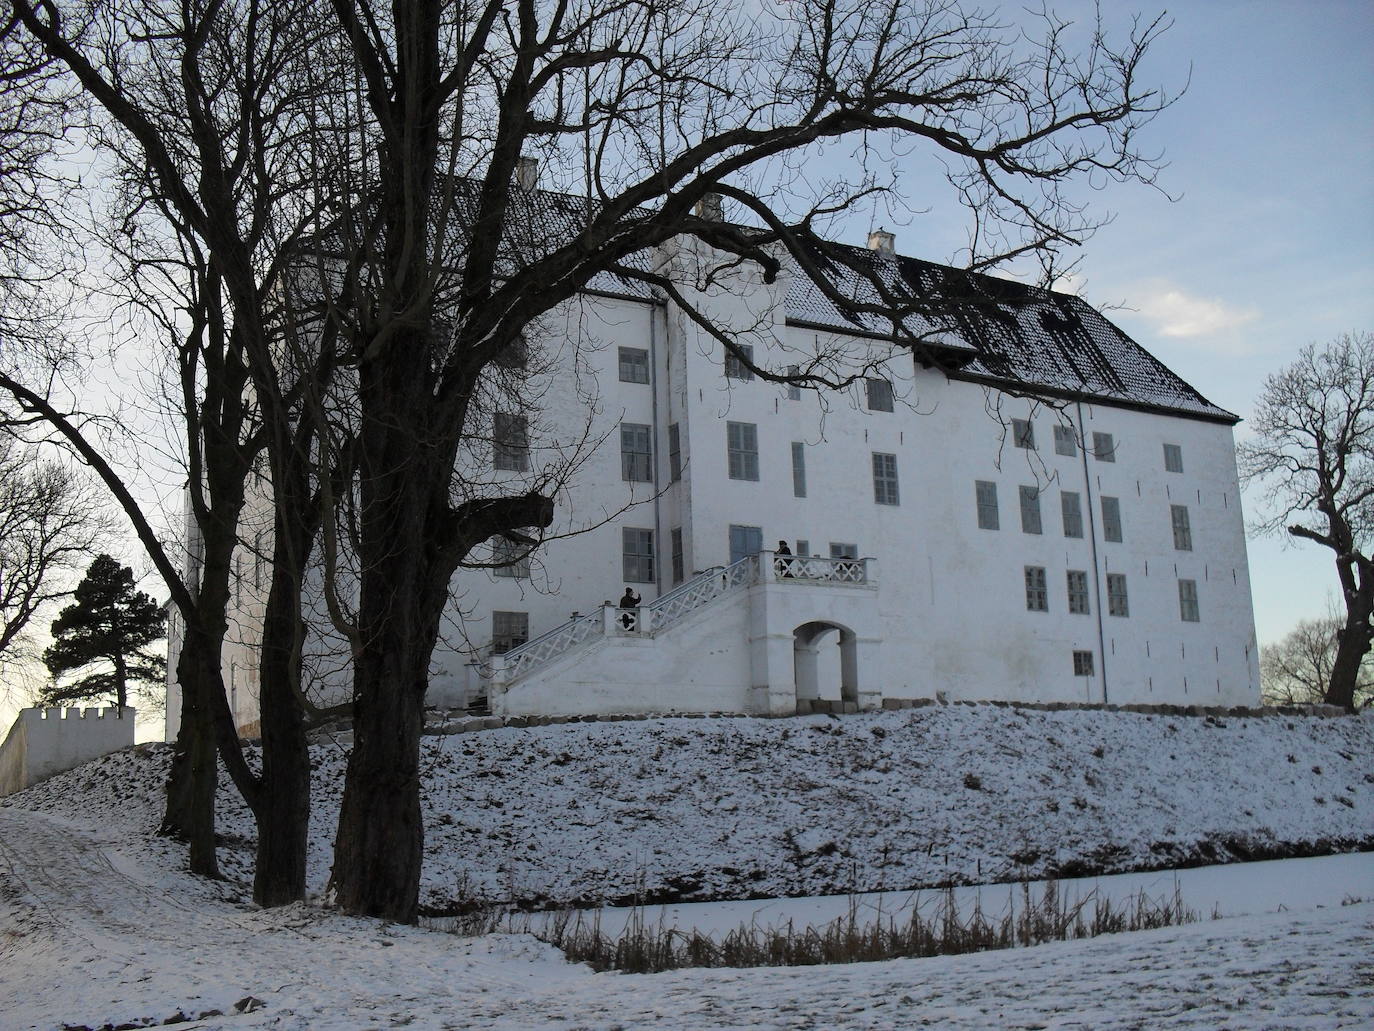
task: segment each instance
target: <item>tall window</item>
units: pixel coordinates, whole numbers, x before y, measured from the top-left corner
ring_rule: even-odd
[[[528,470],[528,444],[527,421],[525,415],[497,412],[494,417],[493,448],[494,469],[498,470],[523,472]]]
[[[525,547],[503,537],[493,538],[492,551],[492,560],[495,566],[492,571],[495,576],[509,578],[529,578],[531,564],[530,557]]]
[[[650,383],[648,353],[646,349],[626,347],[618,347],[618,358],[619,380],[622,382],[647,384]]]
[[[622,423],[620,428],[622,465],[622,480],[634,482],[651,482],[653,478],[650,426],[640,424]]]
[[[728,454],[728,474],[731,479],[759,481],[759,474],[757,428],[755,424],[735,422],[727,422]]]
[[[491,649],[493,654],[504,654],[528,642],[529,638],[529,614],[525,612],[503,611],[492,611],[492,644]]]
[[[1077,492],[1063,491],[1061,495],[1061,503],[1063,530],[1064,536],[1068,538],[1083,538],[1083,523],[1080,496]]]
[[[788,400],[796,401],[801,400],[802,392],[801,387],[795,383],[789,383],[787,386],[787,396]],[[800,375],[800,365],[789,365],[787,368],[787,373],[789,377],[795,377]]]
[[[1048,612],[1048,597],[1046,571],[1044,567],[1034,566],[1025,566],[1024,570],[1026,597],[1026,606],[1029,611]]]
[[[895,455],[875,452],[872,456],[873,482],[875,503],[886,505],[899,505],[898,475]]]
[[[1021,485],[1019,489],[1019,494],[1022,528],[1024,533],[1031,534],[1042,534],[1042,529],[1039,492],[1036,487]]]
[[[1071,614],[1090,614],[1087,571],[1075,570],[1067,570],[1067,588],[1068,610]]]
[[[1000,526],[996,483],[992,481],[975,481],[978,525],[980,529],[998,530]]]
[[[1107,573],[1108,601],[1108,612],[1110,616],[1129,617],[1129,609],[1127,587],[1127,579],[1125,574]]]
[[[758,554],[762,549],[762,527],[738,525],[732,524],[729,528],[730,560],[732,564],[748,556]]]
[[[1163,443],[1164,464],[1165,470],[1172,473],[1183,473],[1183,465],[1182,450],[1180,445]]]
[[[671,557],[673,584],[684,582],[685,574],[682,527],[676,527],[671,530]]]
[[[792,472],[794,493],[795,497],[803,498],[807,496],[805,460],[805,445],[801,442],[792,442],[791,447]]]
[[[1182,505],[1171,505],[1171,518],[1174,546],[1176,550],[1191,551],[1192,547],[1189,513],[1187,507]]]
[[[1119,498],[1108,496],[1101,496],[1101,505],[1104,539],[1109,542],[1122,542],[1123,538]]]
[[[1104,432],[1093,432],[1093,451],[1096,459],[1103,462],[1115,462],[1115,447],[1113,434]]]
[[[893,394],[893,389],[890,381],[880,378],[867,378],[865,382],[866,386],[867,408],[872,411],[890,412],[894,411]]]
[[[1200,619],[1197,586],[1196,581],[1192,579],[1179,579],[1178,585],[1180,612],[1181,620],[1189,622],[1198,622]]]
[[[668,428],[670,482],[676,482],[682,479],[681,442],[679,423],[671,423]]]
[[[1012,419],[1013,439],[1015,447],[1030,450],[1036,450],[1032,421],[1026,419]]]
[[[1056,454],[1071,457],[1076,455],[1077,451],[1076,433],[1073,427],[1057,423],[1054,428],[1054,440]]]
[[[753,345],[737,344],[735,346],[743,359],[732,351],[726,350],[724,362],[725,377],[745,381],[751,380],[755,377],[744,361],[753,362]]]
[[[653,529],[627,528],[622,528],[623,578],[626,583],[654,583]]]

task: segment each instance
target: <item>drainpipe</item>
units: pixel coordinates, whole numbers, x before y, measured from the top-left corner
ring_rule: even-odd
[[[663,595],[663,563],[661,559],[664,549],[665,539],[662,530],[661,512],[660,465],[664,457],[660,446],[659,407],[659,389],[660,379],[658,374],[656,320],[660,306],[656,299],[652,299],[649,308],[649,354],[651,383],[652,425],[651,434],[653,485],[655,572],[655,587],[658,598]],[[671,559],[671,541],[668,550]]]
[[[1107,653],[1106,649],[1101,580],[1103,575],[1099,567],[1098,543],[1095,513],[1096,507],[1092,501],[1091,475],[1089,470],[1086,439],[1081,402],[1077,402],[1078,429],[1084,476],[1085,497],[1094,576],[1095,603],[1099,640],[1099,650],[1102,674],[1102,701],[1104,705],[1108,703]]]

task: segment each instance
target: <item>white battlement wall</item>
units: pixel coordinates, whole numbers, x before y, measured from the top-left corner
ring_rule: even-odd
[[[65,771],[108,753],[132,746],[134,742],[135,710],[126,706],[121,712],[114,707],[101,708],[28,708],[21,710],[0,749],[0,797],[18,792],[46,778]]]

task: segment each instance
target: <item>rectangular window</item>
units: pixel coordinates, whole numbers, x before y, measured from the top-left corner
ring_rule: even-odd
[[[528,642],[529,638],[529,616],[528,612],[492,611],[492,645],[491,649],[493,654],[504,654]]]
[[[733,346],[738,350],[739,354],[729,350],[726,351],[724,362],[725,377],[749,382],[754,378],[754,374],[744,362],[753,363],[753,345],[739,344]]]
[[[762,549],[762,527],[753,526],[735,525],[731,524],[729,528],[730,560],[731,565],[745,557],[758,554]]]
[[[1026,419],[1012,419],[1014,445],[1018,448],[1030,450],[1036,450],[1032,421]]]
[[[1181,446],[1176,444],[1163,443],[1164,464],[1165,470],[1172,473],[1180,473],[1184,472]]]
[[[1129,617],[1129,608],[1127,588],[1127,579],[1125,574],[1107,573],[1108,601],[1108,612],[1110,616]]]
[[[852,543],[845,543],[829,542],[829,549],[830,558],[835,559],[844,558],[857,559],[857,545]]]
[[[759,481],[759,474],[757,428],[755,424],[735,422],[727,422],[728,454],[728,474],[731,479]]]
[[[1077,455],[1077,447],[1076,434],[1073,427],[1060,424],[1056,424],[1054,428],[1054,440],[1056,454],[1071,457]]]
[[[626,583],[654,583],[654,564],[653,533],[652,529],[635,528],[622,528],[623,578]]]
[[[497,412],[494,417],[493,450],[494,469],[498,470],[523,472],[528,470],[528,442],[527,421],[525,415]]]
[[[1076,570],[1067,570],[1067,588],[1068,610],[1071,614],[1090,615],[1090,608],[1087,575],[1086,571]]]
[[[504,537],[493,538],[492,551],[492,560],[496,567],[492,571],[494,576],[507,578],[528,578],[530,574],[530,557],[526,548]]]
[[[668,426],[670,477],[670,482],[678,482],[682,477],[681,443],[679,425],[678,423],[673,423]]]
[[[1063,529],[1064,536],[1068,538],[1083,538],[1083,523],[1080,496],[1077,492],[1063,491],[1061,495],[1061,505]]]
[[[649,425],[622,423],[620,428],[622,467],[622,480],[633,482],[651,482],[653,478],[650,430]]]
[[[1090,677],[1094,675],[1094,654],[1090,651],[1076,649],[1073,653],[1073,668],[1075,676]]]
[[[1197,586],[1196,581],[1192,579],[1179,579],[1178,584],[1180,614],[1182,621],[1191,622],[1200,622]]]
[[[787,396],[788,400],[795,401],[801,400],[802,392],[801,387],[794,383],[787,384]],[[800,365],[789,365],[787,369],[787,373],[789,377],[795,377],[800,375]]]
[[[1093,452],[1096,459],[1103,462],[1115,462],[1115,446],[1112,434],[1103,432],[1093,432]]]
[[[1048,612],[1048,597],[1046,571],[1044,567],[1032,566],[1025,566],[1024,571],[1027,610],[1031,611]]]
[[[803,539],[798,539],[796,543],[796,554],[800,557],[810,557],[810,549],[809,540]]]
[[[685,575],[685,563],[684,558],[682,528],[678,527],[671,530],[671,558],[673,583],[678,584],[684,581]]]
[[[978,526],[983,529],[994,530],[1000,529],[1000,524],[996,483],[991,481],[976,481],[976,499]]]
[[[1102,496],[1101,503],[1104,539],[1109,542],[1122,542],[1123,538],[1119,498],[1108,496]]]
[[[1171,505],[1171,518],[1174,546],[1176,550],[1191,551],[1192,547],[1189,513],[1187,507],[1182,505]]]
[[[892,385],[890,381],[880,378],[868,378],[865,380],[866,388],[867,409],[871,411],[891,412],[894,410]]]
[[[801,442],[792,442],[791,447],[792,472],[794,493],[795,497],[803,498],[807,496],[805,461],[805,445]]]
[[[1019,494],[1022,528],[1024,533],[1031,534],[1042,534],[1042,529],[1039,493],[1036,486],[1019,486]]]
[[[618,358],[619,380],[622,382],[647,384],[650,383],[648,353],[646,349],[626,347],[618,347]]]
[[[899,505],[898,473],[895,455],[874,452],[872,456],[873,482],[875,503],[886,505]]]

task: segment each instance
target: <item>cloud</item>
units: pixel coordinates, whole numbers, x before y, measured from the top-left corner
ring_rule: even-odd
[[[1168,283],[1156,282],[1139,290],[1132,295],[1133,305],[1138,307],[1141,316],[1153,323],[1157,332],[1164,337],[1185,338],[1207,337],[1233,330],[1256,319],[1259,314],[1255,309],[1232,306],[1219,299],[1194,296]]]

